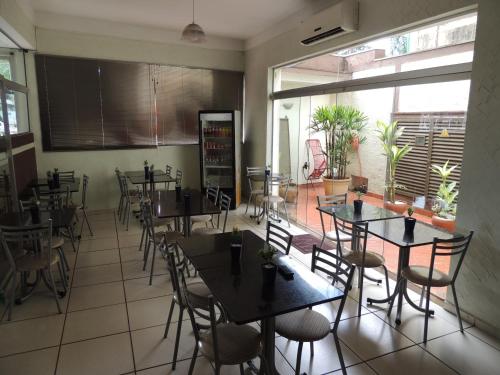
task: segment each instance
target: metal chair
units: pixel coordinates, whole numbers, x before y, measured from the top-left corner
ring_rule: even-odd
[[[165,172],[167,176],[171,176],[172,168],[171,166],[167,164],[165,168]],[[169,190],[170,182],[165,182],[165,189],[168,190]]]
[[[281,251],[287,255],[289,254],[293,238],[293,235],[284,229],[268,221],[267,224],[266,239],[266,243],[270,244]]]
[[[151,268],[150,272],[149,285],[151,285],[153,276],[156,256],[156,250],[161,246],[165,246],[164,238],[165,236],[165,232],[156,232],[153,223],[153,219],[151,205],[149,200],[145,200],[142,204],[142,215],[147,233],[145,246],[144,257],[143,270],[145,270],[147,263],[151,247],[153,247]]]
[[[17,287],[17,273],[21,274],[21,280],[26,280],[25,273],[34,272],[41,273],[44,279],[46,273],[48,277],[47,284],[53,293],[59,313],[63,313],[58,299],[59,295],[57,291],[51,267],[57,265],[64,289],[64,295],[66,292],[66,278],[58,255],[52,252],[52,220],[49,219],[48,223],[28,226],[13,227],[5,226],[0,226],[0,239],[6,257],[12,271],[10,296],[6,305],[6,309],[2,316],[2,320],[6,311],[8,315],[9,322],[12,316],[12,309],[16,298],[15,294]],[[16,256],[13,255],[16,250],[22,252]]]
[[[181,170],[177,169],[176,172],[176,185],[181,186],[182,186],[182,182],[183,174]]]
[[[250,204],[253,198],[254,208],[254,215],[256,215],[256,210],[257,206],[256,197],[264,194],[264,187],[257,187],[255,182],[252,180],[252,176],[265,176],[265,167],[247,167],[247,176],[250,192],[250,194],[247,202],[247,206],[245,212],[246,215]]]
[[[219,202],[219,206],[221,213],[217,215],[217,225],[212,228],[208,227],[204,228],[195,228],[192,232],[197,234],[204,235],[210,235],[215,234],[224,233],[226,229],[227,220],[231,202],[231,197],[230,197],[222,192],[220,192]],[[221,228],[221,215],[224,215],[223,222]]]
[[[219,192],[219,186],[209,186],[206,190],[206,196],[215,206],[217,203]],[[191,219],[192,224],[199,223],[205,223],[208,228],[208,223],[212,223],[212,227],[214,227],[213,220],[213,215],[207,215],[202,215],[192,216]]]
[[[62,182],[75,182],[75,172],[74,170],[72,171],[59,171],[59,181]]]
[[[324,247],[323,246],[325,239],[336,241],[337,255],[341,254],[341,242],[351,242],[351,237],[344,235],[341,231],[339,234],[340,237],[337,237],[337,233],[335,230],[331,231],[327,231],[323,212],[319,211],[320,215],[321,224],[323,235],[320,245],[320,247]],[[333,207],[339,205],[347,204],[347,193],[343,194],[337,195],[331,195],[317,196],[318,208],[325,207]],[[329,215],[330,219],[332,217]]]
[[[333,213],[332,214],[338,239],[342,236],[349,236],[351,239],[351,250],[346,254],[342,254],[342,250],[338,255],[350,263],[356,266],[359,272],[358,279],[359,298],[358,305],[358,317],[361,313],[363,287],[364,277],[379,284],[383,281],[377,280],[365,275],[365,268],[382,268],[384,272],[385,278],[387,297],[390,296],[387,267],[385,265],[385,259],[383,256],[371,251],[367,251],[368,222],[362,223],[355,225],[339,218]]]
[[[129,226],[129,222],[132,211],[132,205],[136,205],[139,204],[140,200],[139,194],[139,190],[137,190],[137,195],[131,195],[128,186],[126,177],[124,175],[120,175],[119,177],[121,185],[122,190],[124,193],[124,206],[122,209],[122,214],[120,218],[122,224],[126,224],[126,229],[128,232]]]
[[[283,206],[287,223],[290,228],[290,224],[287,209],[285,196],[287,197],[288,190],[290,182],[290,177],[284,177],[280,176],[274,177],[271,176],[267,178],[268,184],[268,194],[263,196],[261,203],[261,209],[265,209],[266,213],[266,218],[269,222],[269,212],[270,210],[274,211],[274,205],[276,207],[274,219],[279,220],[279,216],[280,212],[279,207],[280,203]],[[280,194],[274,194],[274,188],[280,189],[285,192],[282,197]]]
[[[187,284],[181,273],[186,266],[184,260],[180,261],[176,263],[174,253],[172,249],[167,249],[166,257],[167,261],[167,266],[172,284],[174,293],[170,306],[164,334],[164,338],[168,338],[169,329],[175,306],[177,305],[179,309],[179,313],[177,323],[177,329],[172,362],[172,370],[175,370],[176,366],[178,350],[183,320],[184,312],[188,307],[188,298],[193,309],[208,309],[208,297],[211,293],[207,286],[202,282],[194,282]],[[190,292],[185,293],[186,289]],[[181,280],[178,276],[181,275]]]
[[[455,282],[467,251],[474,232],[471,231],[468,236],[446,240],[434,238],[430,263],[429,267],[425,266],[413,265],[406,267],[401,270],[401,277],[396,286],[396,292],[401,290],[404,282],[409,281],[415,284],[422,286],[422,296],[426,292],[425,318],[423,343],[427,342],[428,323],[430,306],[430,293],[432,287],[442,287],[451,286],[453,295],[456,312],[460,327],[461,332],[463,332],[463,327],[455,286]],[[459,257],[454,271],[450,274],[445,273],[435,268],[436,260],[437,257],[451,257],[454,256]],[[391,300],[388,312],[388,316],[390,316],[397,292]]]
[[[330,252],[324,250],[314,245],[311,266],[312,273],[318,271],[332,279],[332,284],[338,284],[337,286],[343,293],[337,312],[333,327],[330,327],[330,322],[325,316],[311,309],[306,309],[283,315],[276,317],[276,333],[285,338],[291,340],[298,341],[297,359],[295,369],[295,374],[300,375],[301,360],[303,344],[309,342],[311,350],[311,356],[314,355],[314,342],[321,340],[332,333],[343,374],[347,374],[345,365],[337,332],[338,328],[349,290],[351,288],[355,267],[340,257]]]
[[[81,200],[81,204],[79,205],[74,205],[73,207],[78,210],[78,209],[82,211],[84,218],[83,222],[82,220],[82,225],[80,233],[82,232],[84,223],[85,221],[92,237],[93,233],[89,222],[86,211],[86,198],[88,186],[89,178],[88,176],[84,174],[83,176],[82,191]]]

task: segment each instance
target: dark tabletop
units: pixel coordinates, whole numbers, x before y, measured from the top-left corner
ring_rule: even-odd
[[[124,173],[132,184],[139,184],[143,185],[150,182],[149,177],[147,180],[145,177],[144,171],[129,171]],[[176,182],[176,178],[166,174],[164,171],[158,170],[154,170],[154,183]]]
[[[442,230],[425,223],[417,221],[412,235],[405,234],[404,218],[397,218],[392,220],[378,221],[371,222],[368,226],[368,232],[375,236],[383,239],[388,242],[400,247],[414,247],[432,244],[435,237],[442,239],[449,239],[462,237],[462,235],[457,233],[452,234],[444,230]]]
[[[220,213],[220,209],[203,194],[199,191],[195,190],[182,190],[180,200],[177,200],[177,198],[175,190],[159,190],[153,192],[151,196],[153,203],[153,211],[156,217],[160,218],[192,216],[210,214],[216,214]],[[187,192],[191,195],[190,203],[190,207],[185,207],[184,196]]]
[[[48,186],[47,178],[39,178],[32,180],[27,188],[22,192],[21,196],[32,196],[32,188],[36,189],[38,193],[43,194],[53,193],[54,194],[65,193],[68,185],[70,192],[74,193],[79,191],[80,181],[80,177],[75,177],[73,181],[60,181],[60,187],[56,189],[49,189]]]
[[[227,233],[211,236],[210,240],[206,237],[196,236],[181,240],[180,244],[186,256],[199,271],[200,276],[205,282],[215,297],[223,306],[231,321],[241,324],[247,323],[279,315],[342,298],[343,292],[338,289],[325,279],[311,272],[307,267],[284,254],[273,261],[278,264],[285,264],[294,271],[294,280],[285,280],[278,272],[274,286],[263,286],[261,265],[263,261],[256,252],[264,246],[265,241],[250,231],[242,231],[243,238],[242,257],[240,263],[232,264],[230,254],[230,241],[231,233]]]
[[[60,210],[44,211],[40,211],[40,218],[42,223],[47,222],[50,217],[52,220],[52,224],[53,228],[60,228],[67,227],[72,224],[72,220],[75,213],[75,208],[65,208]],[[0,215],[0,225],[7,226],[19,226],[32,225],[31,215],[30,212],[12,212]]]
[[[354,206],[349,204],[345,205],[330,206],[317,208],[320,211],[327,214],[332,215],[332,212],[335,212],[336,216],[340,219],[344,220],[351,223],[368,222],[398,218],[402,217],[402,215],[393,212],[384,208],[378,207],[368,204],[364,201],[362,208],[361,214],[354,214]]]
[[[253,174],[247,177],[251,178],[249,179],[255,182],[264,182],[266,178],[265,174]],[[285,177],[281,174],[277,173],[272,173],[267,177],[270,178],[276,179],[280,178],[284,178]]]

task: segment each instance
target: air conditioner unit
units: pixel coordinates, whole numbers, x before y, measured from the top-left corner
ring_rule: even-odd
[[[307,46],[317,44],[330,39],[358,29],[358,0],[345,0],[333,6],[314,15],[309,19],[303,22],[301,29],[301,44]]]

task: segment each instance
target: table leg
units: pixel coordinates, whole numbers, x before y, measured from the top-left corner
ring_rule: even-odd
[[[40,272],[36,272],[36,277],[34,282],[29,284],[28,280],[30,273],[28,272],[23,272],[21,275],[21,296],[15,299],[15,303],[18,305],[22,304],[25,301],[31,296],[39,282],[41,278],[41,276]]]
[[[189,237],[191,234],[191,221],[190,216],[184,216],[183,219],[184,235],[185,237]]]
[[[279,374],[275,367],[275,317],[272,317],[261,320],[261,331],[263,344],[263,348],[262,355],[264,359],[262,366],[261,364],[260,374],[273,375],[279,375]]]
[[[380,299],[367,298],[367,302],[370,304],[375,303],[389,303],[393,298],[397,297],[398,291],[397,287],[393,293],[393,294],[386,298]],[[403,265],[404,259],[403,261],[404,248],[400,248],[399,252],[398,263],[398,268],[396,277],[397,279],[397,283],[400,281],[401,277],[401,272]]]

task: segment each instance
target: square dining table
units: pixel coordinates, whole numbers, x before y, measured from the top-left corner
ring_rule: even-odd
[[[375,221],[368,224],[368,233],[392,244],[399,248],[399,252],[397,276],[398,283],[401,278],[401,271],[409,265],[410,255],[410,251],[418,251],[418,247],[420,247],[433,244],[435,237],[444,240],[463,237],[463,235],[456,233],[451,233],[437,228],[431,225],[418,221],[416,223],[413,233],[409,234],[405,230],[404,218],[398,218],[390,220]],[[401,315],[403,298],[414,308],[421,312],[425,313],[425,309],[420,308],[409,298],[407,290],[407,282],[403,279],[401,290],[395,290],[392,296],[384,299],[376,299],[368,298],[367,303],[385,303],[390,302],[392,298],[398,298],[396,321],[397,325],[401,323]],[[431,309],[430,314],[434,313]]]
[[[235,263],[231,258],[230,246],[232,233],[226,233],[209,236],[197,235],[179,240],[179,245],[182,249],[184,254],[197,270],[217,301],[222,304],[228,316],[229,320],[237,324],[244,324],[260,320],[263,345],[263,355],[266,360],[265,374],[278,374],[274,363],[275,340],[275,317],[284,314],[317,305],[341,299],[345,293],[329,281],[312,272],[305,266],[289,256],[281,255],[275,259],[275,263],[287,265],[294,273],[294,279],[287,280],[278,273],[274,285],[263,285],[261,265],[264,261],[258,254],[259,249],[263,248],[266,241],[251,231],[242,231],[242,249],[240,261]]]
[[[206,215],[220,214],[221,211],[219,207],[212,202],[206,195],[197,190],[187,189],[183,189],[180,195],[178,196],[175,190],[158,190],[150,193],[150,197],[152,201],[153,213],[157,218],[168,218],[183,219],[185,236],[189,236],[191,232],[191,216]],[[186,206],[185,195],[190,194],[190,202],[188,206]]]
[[[56,194],[65,194],[69,186],[69,193],[75,193],[79,192],[80,182],[80,177],[75,177],[72,181],[68,180],[60,181],[60,186],[57,188],[53,188],[49,189],[48,182],[47,178],[37,178],[32,180],[25,189],[21,192],[20,196],[23,198],[27,198],[33,196],[33,187],[39,195]]]
[[[132,184],[137,185],[141,185],[143,190],[144,195],[146,193],[147,185],[151,183],[150,179],[145,177],[144,170],[140,171],[127,171],[123,173],[129,180]],[[154,170],[154,184],[159,183],[165,183],[170,184],[168,183],[176,182],[176,178],[171,176],[167,174],[161,170]]]
[[[364,202],[360,213],[355,213],[353,204],[342,204],[329,206],[317,207],[317,210],[328,215],[333,215],[333,212],[340,219],[354,224],[364,222],[368,222],[400,218],[403,216],[390,210],[372,205]]]

